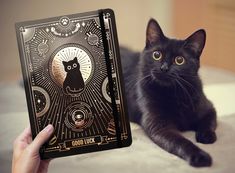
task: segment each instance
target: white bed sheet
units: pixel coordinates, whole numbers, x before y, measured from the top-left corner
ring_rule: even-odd
[[[154,144],[149,139],[138,125],[132,124],[133,143],[130,147],[126,148],[93,153],[85,154],[63,158],[54,159],[51,164],[49,169],[49,173],[56,172],[56,173],[73,172],[89,173],[93,172],[100,173],[110,172],[115,173],[125,172],[146,173],[150,172],[181,173],[211,173],[231,173],[235,171],[235,164],[233,163],[235,159],[235,96],[235,75],[229,72],[212,68],[202,68],[200,72],[205,85],[204,90],[209,99],[213,102],[217,110],[218,116],[218,127],[217,131],[218,139],[215,144],[205,145],[197,143],[201,148],[210,153],[213,159],[213,163],[212,167],[206,168],[194,168],[190,166],[183,160],[163,150]],[[0,83],[0,167],[0,173],[6,173],[11,171],[12,143],[16,137],[28,124],[28,116],[24,92],[22,88],[20,88],[18,83],[6,84]],[[191,140],[196,143],[193,132],[188,132],[183,134]]]

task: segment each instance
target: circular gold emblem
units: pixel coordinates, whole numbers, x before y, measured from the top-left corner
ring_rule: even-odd
[[[80,70],[82,75],[82,77],[86,85],[89,82],[92,76],[94,69],[94,65],[93,60],[89,52],[80,46],[78,45],[73,44],[71,45],[67,45],[63,46],[56,50],[52,57],[52,59],[50,65],[50,72],[53,78],[57,84],[61,87],[62,87],[67,74],[64,68],[63,61],[66,62],[68,62],[72,60],[76,57],[77,57],[77,60],[80,66]]]

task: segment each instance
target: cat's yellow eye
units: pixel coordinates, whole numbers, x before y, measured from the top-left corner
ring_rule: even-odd
[[[71,66],[67,66],[67,69],[70,70],[71,70]]]
[[[184,57],[181,56],[177,56],[175,59],[175,64],[179,65],[183,65],[185,62],[185,61]]]
[[[154,51],[152,55],[152,57],[153,59],[158,61],[161,60],[162,56],[162,53],[159,51]]]

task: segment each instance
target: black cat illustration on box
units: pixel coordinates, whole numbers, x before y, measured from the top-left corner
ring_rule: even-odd
[[[64,65],[64,69],[67,73],[66,77],[63,83],[63,90],[65,94],[75,96],[82,92],[84,89],[85,85],[80,69],[80,63],[79,65],[78,61],[76,56],[74,59],[67,62],[66,61],[62,61],[63,65]]]

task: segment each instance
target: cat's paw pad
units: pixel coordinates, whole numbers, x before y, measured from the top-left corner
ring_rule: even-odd
[[[196,167],[208,167],[212,165],[212,157],[211,159],[210,155],[203,151],[200,151],[196,153],[191,156],[189,162],[190,165]]]
[[[217,138],[216,135],[217,134],[213,131],[200,131],[196,132],[196,141],[204,144],[210,144],[215,142]]]

